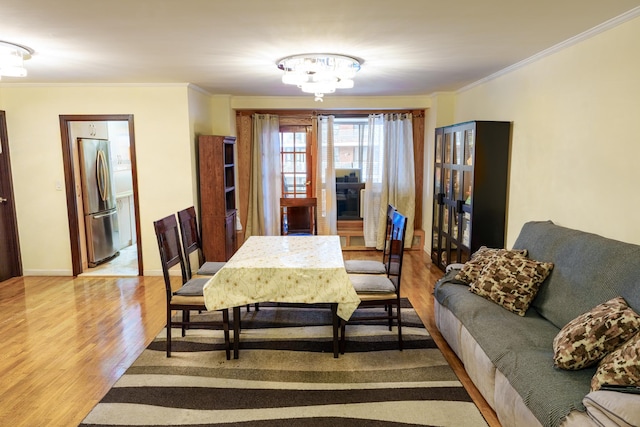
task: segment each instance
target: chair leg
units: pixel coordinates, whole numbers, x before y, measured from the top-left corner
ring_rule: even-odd
[[[392,330],[393,316],[393,306],[389,304],[387,314],[388,312],[388,326],[390,332]]]
[[[259,303],[255,303],[254,306],[255,307],[255,311],[259,311]],[[250,312],[250,306],[251,308],[250,304],[247,304],[246,307],[247,312]]]
[[[343,355],[345,352],[345,346],[346,340],[345,336],[346,328],[346,321],[342,319],[340,319],[340,330],[341,328],[340,335],[340,351]]]
[[[222,310],[223,320],[223,325],[225,345],[226,360],[230,360],[230,351],[231,347],[230,343],[229,322],[229,313],[228,309],[224,309]]]
[[[185,337],[186,334],[187,324],[190,320],[190,311],[188,310],[183,310],[182,313],[182,329],[181,327],[182,333],[182,337]]]
[[[399,350],[401,351],[403,350],[402,329],[402,323],[400,306],[398,304],[397,311],[397,324],[398,334]]]
[[[166,357],[171,357],[171,318],[172,312],[171,314],[171,309],[168,308],[167,313],[166,334]]]

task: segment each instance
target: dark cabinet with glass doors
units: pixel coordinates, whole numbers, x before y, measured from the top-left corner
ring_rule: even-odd
[[[504,248],[509,156],[511,122],[472,121],[435,129],[434,191],[431,254],[433,263],[444,270],[449,263],[465,263],[481,246],[496,248]]]

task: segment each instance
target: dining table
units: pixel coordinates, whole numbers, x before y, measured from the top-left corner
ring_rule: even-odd
[[[239,349],[240,317],[240,307],[250,304],[265,302],[311,304],[330,303],[333,320],[333,347],[334,357],[338,358],[338,332],[340,319],[347,321],[359,305],[360,300],[345,269],[339,235],[324,236],[312,235],[288,236],[250,236],[218,272],[205,284],[203,291],[205,304],[208,310],[233,309],[234,321],[234,359],[238,358]]]

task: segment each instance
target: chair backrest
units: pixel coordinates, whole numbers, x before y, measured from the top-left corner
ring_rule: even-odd
[[[190,254],[197,251],[198,257],[199,265],[203,265],[202,247],[197,222],[195,208],[192,206],[177,213],[180,231],[184,256],[188,278],[191,276],[191,271]]]
[[[388,260],[389,249],[388,240],[389,242],[392,227],[393,219],[394,214],[397,210],[394,205],[388,204],[387,211],[387,220],[385,234],[385,238],[383,248],[383,258],[382,263],[387,266]]]
[[[310,234],[317,235],[317,198],[280,198],[281,232],[282,235],[300,234]]]
[[[154,227],[157,238],[166,290],[168,299],[172,293],[171,282],[169,273],[169,269],[178,264],[181,266],[182,280],[183,285],[187,280],[186,270],[181,248],[178,227],[175,215],[170,215],[154,222]]]
[[[387,267],[387,275],[394,283],[396,287],[396,291],[399,295],[400,289],[400,279],[401,275],[404,249],[406,231],[407,219],[405,216],[396,211],[393,215],[389,243],[389,255]]]

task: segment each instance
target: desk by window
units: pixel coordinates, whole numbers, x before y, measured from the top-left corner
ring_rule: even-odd
[[[251,236],[216,275],[211,278],[204,288],[205,304],[209,310],[237,307],[260,302],[317,303],[328,303],[337,304],[337,315],[347,321],[359,305],[360,300],[349,279],[344,266],[339,236]],[[234,335],[234,348],[238,341],[238,337]],[[240,311],[234,309],[234,317]],[[239,323],[234,320],[234,328]]]

